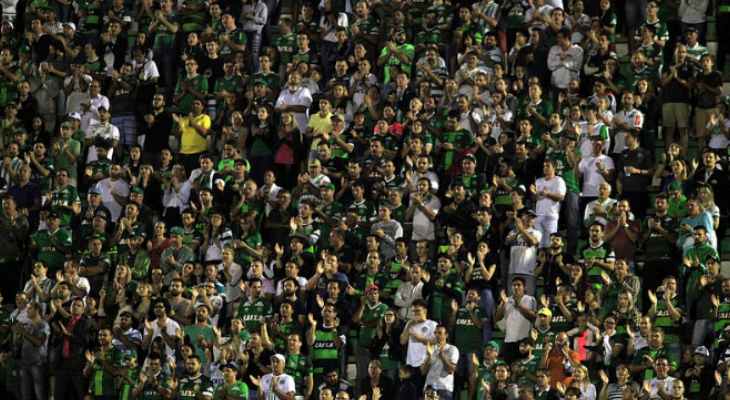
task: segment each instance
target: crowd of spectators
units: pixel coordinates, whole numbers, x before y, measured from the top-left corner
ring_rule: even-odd
[[[724,95],[722,73],[730,45],[730,0],[324,0],[320,2],[281,0],[3,0],[0,33],[0,274],[0,380],[0,398],[21,400],[248,400],[459,400],[730,400],[730,276],[722,275],[722,255],[730,196],[730,98]]]

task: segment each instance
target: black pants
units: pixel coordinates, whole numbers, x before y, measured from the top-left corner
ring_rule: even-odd
[[[88,383],[81,370],[72,370],[69,365],[70,363],[68,359],[60,358],[58,364],[56,371],[55,390],[55,399],[62,400],[70,399],[82,400],[84,395],[87,391],[88,387]]]
[[[726,55],[730,54],[730,40],[726,40],[730,35],[730,12],[717,13],[716,26],[716,34],[718,39],[717,46],[717,70],[723,73],[725,65],[725,59]]]
[[[24,259],[9,258],[0,264],[0,272],[4,278],[0,280],[0,293],[7,299],[14,299],[16,293],[22,289],[22,284],[21,279],[23,272]]]

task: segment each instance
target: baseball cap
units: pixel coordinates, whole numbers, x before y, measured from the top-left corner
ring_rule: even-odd
[[[10,25],[11,29],[14,29],[14,26],[12,22],[8,20],[3,20],[2,23],[6,23],[6,24]]]
[[[402,34],[406,33],[405,28],[401,26],[395,28],[394,33],[395,35]]]
[[[65,122],[61,124],[61,128],[73,129],[73,126],[71,122]]]
[[[77,112],[73,112],[69,114],[68,117],[74,119],[81,120],[81,114]]]
[[[72,22],[67,22],[63,23],[63,26],[68,26],[75,31],[76,29],[76,25]]]
[[[495,341],[489,341],[487,344],[487,346],[490,346],[494,348],[498,351],[500,351],[500,345]]]
[[[94,215],[94,217],[99,217],[104,219],[108,219],[108,214],[103,210],[97,210]]]
[[[536,219],[537,215],[533,210],[529,209],[528,209],[522,212],[523,217],[525,215],[530,216]]]
[[[554,316],[553,315],[552,311],[549,309],[545,307],[538,311],[538,315],[544,315],[550,317]]]
[[[323,184],[323,188],[329,189],[334,191],[335,189],[335,185],[330,182],[329,182],[324,185]]]
[[[58,213],[56,212],[51,212],[48,216],[47,218],[53,218],[60,219],[60,217]]]
[[[88,191],[89,194],[100,195],[101,195],[101,190],[97,187],[94,186],[94,187],[89,188]]]
[[[365,292],[367,293],[373,290],[379,290],[379,287],[376,285],[370,285],[365,288]]]
[[[470,160],[476,163],[477,161],[476,157],[472,154],[466,154],[463,158],[463,160]]]
[[[436,391],[440,390],[438,386],[434,384],[431,384],[426,386],[425,391],[431,390]]]
[[[697,28],[693,26],[688,26],[690,27],[685,28],[685,32],[688,33],[698,33],[698,32]]]
[[[140,187],[135,187],[132,191],[140,195],[144,196],[145,192],[143,191],[145,190]]]
[[[180,235],[180,236],[184,235],[184,231],[183,227],[177,226],[173,227],[172,227],[170,231],[170,234],[176,235]]]
[[[279,361],[284,362],[286,361],[285,357],[281,354],[276,354],[272,356],[271,355],[271,360],[276,359],[281,360]]]
[[[682,189],[682,185],[681,183],[677,181],[673,181],[673,182],[669,184],[668,189],[670,191],[674,190],[678,190],[681,191]]]
[[[231,362],[228,362],[228,363],[220,365],[218,370],[222,370],[226,368],[229,368],[235,371],[239,370],[238,369],[238,367],[235,363]]]
[[[120,317],[128,317],[133,318],[133,314],[129,311],[122,311],[124,312],[120,313]]]
[[[710,356],[709,350],[704,346],[700,346],[695,350],[694,354],[700,354],[706,356]]]

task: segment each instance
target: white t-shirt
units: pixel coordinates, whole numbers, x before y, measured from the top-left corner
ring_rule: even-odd
[[[98,137],[105,140],[111,144],[112,140],[120,140],[120,133],[118,128],[114,125],[110,123],[103,125],[99,123],[92,125],[86,134],[86,139],[94,140]],[[87,159],[87,163],[88,163],[98,160],[96,146],[92,144],[89,148]],[[112,159],[114,148],[110,147],[107,158]]]
[[[115,193],[122,198],[128,197],[130,191],[128,183],[121,178],[113,181],[109,177],[98,182],[96,186],[101,192],[101,198],[103,205],[109,209],[111,213],[111,218],[113,222],[116,222],[119,218],[123,209],[123,205],[119,204],[114,198],[111,193],[110,186],[113,186]]]
[[[274,394],[273,385],[273,374],[269,373],[261,378],[261,385],[260,389],[264,394],[264,400],[277,400],[281,398]],[[280,391],[284,393],[295,393],[295,385],[294,381],[292,377],[286,374],[281,375],[277,376],[277,386]]]
[[[170,336],[175,337],[178,329],[182,329],[179,324],[175,321],[169,318],[166,319],[165,332]],[[158,325],[157,320],[152,320],[154,321],[150,321],[153,325],[152,341],[158,336],[162,336],[161,329]],[[165,343],[166,354],[169,358],[174,356],[174,350]],[[148,336],[149,332],[145,326],[143,336]]]
[[[664,391],[671,394],[671,389],[672,385],[676,378],[670,377],[668,376],[664,379],[659,379],[655,377],[648,381],[651,386],[651,390],[649,400],[664,400],[658,393],[658,389],[660,386],[663,387]],[[645,395],[643,389],[639,397]]]
[[[416,340],[415,341],[411,335],[409,337],[407,356],[406,364],[416,367],[420,367],[425,360],[427,354],[426,349],[426,345]],[[435,321],[427,320],[413,326],[410,331],[411,334],[415,333],[419,334],[428,340],[434,340],[434,334],[437,324]]]
[[[505,325],[506,329],[504,343],[513,343],[517,342],[523,338],[528,336],[532,327],[532,322],[524,316],[520,312],[515,305],[513,296],[509,296],[505,312]],[[522,295],[521,304],[525,307],[537,311],[537,303],[534,297],[527,295]]]
[[[615,169],[613,160],[607,156],[602,154],[597,157],[590,155],[582,159],[579,164],[579,169],[583,174],[583,190],[582,195],[585,197],[598,197],[597,190],[599,185],[606,181],[599,171],[596,165],[599,160],[603,162],[604,169],[609,170],[613,170]]]
[[[565,195],[567,189],[564,181],[560,176],[556,176],[549,180],[544,177],[538,179],[536,183],[538,198],[536,205],[536,214],[539,216],[543,216],[559,217],[561,202],[553,199],[547,196],[539,196],[543,189],[546,189],[548,193],[559,195]]]
[[[638,110],[632,108],[630,111],[622,110],[615,114],[615,118],[631,127],[641,129],[644,123],[644,115]],[[619,129],[617,125],[614,122],[610,128],[614,130],[619,130],[614,136],[614,147],[611,153],[620,154],[625,148],[626,150],[625,140],[627,132]]]
[[[522,234],[519,234],[510,249],[510,257],[509,274],[514,274],[533,275],[537,262],[537,245],[532,245],[527,242]],[[538,244],[542,239],[542,233],[532,228],[527,228],[527,232],[537,240]],[[517,232],[515,231],[511,231],[510,236]]]
[[[276,102],[275,108],[279,109],[283,103],[290,106],[303,106],[310,107],[313,101],[311,93],[307,88],[302,87],[293,93],[287,88],[282,90]],[[294,115],[300,131],[305,132],[308,122],[307,112],[301,113],[296,112]]]

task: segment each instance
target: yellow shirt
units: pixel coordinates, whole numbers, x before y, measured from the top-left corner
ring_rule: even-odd
[[[332,133],[332,125],[331,118],[333,115],[332,113],[328,113],[325,117],[321,117],[319,112],[310,117],[308,124],[308,128],[312,127],[314,132],[323,132]],[[317,137],[313,140],[310,150],[316,150],[318,145],[321,140],[321,137]]]
[[[189,117],[185,116],[182,120],[181,154],[195,154],[205,152],[207,149],[207,143],[206,138],[201,136],[194,128],[190,126]],[[211,118],[206,114],[202,114],[194,118],[195,123],[203,127],[209,131],[211,126]]]

